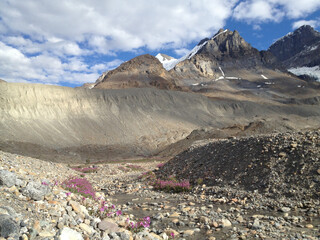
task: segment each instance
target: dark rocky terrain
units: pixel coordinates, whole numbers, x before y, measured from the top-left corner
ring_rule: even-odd
[[[320,195],[320,163],[319,159],[320,155],[320,130],[303,133],[285,133],[255,137],[246,137],[238,139],[234,139],[196,143],[187,150],[179,154],[162,167],[158,174],[163,177],[173,175],[180,179],[188,178],[193,183],[200,181],[209,186],[229,186],[245,190],[252,191],[256,190],[267,196],[275,198],[285,197],[297,200],[306,199],[319,199]]]

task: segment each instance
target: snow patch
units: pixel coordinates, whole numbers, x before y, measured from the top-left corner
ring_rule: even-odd
[[[221,72],[223,77],[225,77],[225,75],[221,67],[219,65],[219,69]]]
[[[199,45],[196,45],[189,53],[182,57],[178,59],[172,58],[174,59],[169,60],[164,58],[160,53],[156,55],[156,58],[162,63],[164,68],[168,71],[172,69],[179,63],[187,59],[191,59],[194,55],[198,53],[198,52],[203,46],[207,44],[208,40]],[[225,30],[219,33],[210,39],[212,40],[214,39],[220,35],[228,31],[228,29]]]
[[[164,68],[168,71],[172,69],[178,62],[180,60],[173,58],[169,59],[164,57],[162,54],[158,53],[155,57],[161,62]]]
[[[292,68],[288,69],[288,71],[298,76],[301,75],[308,75],[312,77],[315,77],[320,83],[320,66],[316,66],[312,67],[306,67]]]
[[[269,79],[267,77],[261,74],[261,77],[264,79]]]

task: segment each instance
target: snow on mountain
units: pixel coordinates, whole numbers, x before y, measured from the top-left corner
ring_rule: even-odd
[[[179,61],[179,59],[176,59],[167,55],[159,53],[155,56],[160,62],[161,62],[164,68],[168,71],[172,69]]]
[[[204,41],[203,40],[190,51],[189,53],[182,57],[178,59],[172,58],[174,57],[170,57],[164,54],[158,53],[156,56],[163,65],[164,68],[168,71],[172,69],[179,63],[187,59],[191,59],[195,54],[197,54],[200,49],[205,45],[206,45],[209,40],[209,39]],[[215,39],[215,38],[224,33],[228,31],[228,29],[225,30],[220,32],[211,38],[211,40]],[[170,58],[167,58],[168,57]]]
[[[292,68],[288,69],[288,71],[298,76],[305,75],[307,75],[311,76],[315,78],[320,82],[320,66],[316,66],[312,67],[304,67]]]

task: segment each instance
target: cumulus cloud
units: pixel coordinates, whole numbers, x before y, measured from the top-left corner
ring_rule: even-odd
[[[294,22],[292,25],[292,29],[296,29],[300,27],[301,26],[305,25],[309,25],[313,27],[314,28],[318,27],[319,25],[320,27],[320,20],[301,20]]]
[[[0,2],[0,13],[8,34],[21,33],[29,36],[34,39],[47,40],[54,37],[73,42],[87,42],[97,51],[109,52],[119,50],[127,51],[145,46],[151,49],[161,48],[165,44],[172,41],[178,45],[200,39],[212,34],[212,29],[216,30],[223,26],[226,19],[230,15],[236,0],[206,0],[194,1],[179,0],[175,1],[167,0],[160,1],[152,0],[147,1],[143,0],[130,1],[122,0],[105,1],[101,0],[73,0],[56,3],[55,1],[37,1],[33,0],[27,1],[14,0]],[[34,14],[40,12],[42,14]]]
[[[59,2],[30,0],[26,1],[16,0],[0,1],[0,35],[1,47],[9,49],[11,59],[13,64],[13,52],[17,53],[20,61],[26,61],[21,66],[29,70],[29,78],[22,74],[22,70],[17,69],[12,65],[8,66],[13,72],[6,71],[2,66],[0,74],[3,78],[16,79],[35,81],[36,77],[43,82],[51,81],[55,83],[63,79],[71,81],[80,81],[81,71],[86,74],[83,79],[94,77],[97,73],[118,65],[120,60],[95,65],[81,62],[82,57],[97,54],[116,57],[119,51],[139,52],[142,47],[151,50],[166,48],[179,48],[180,52],[189,43],[211,35],[225,24],[226,19],[232,14],[232,9],[238,0],[201,0],[197,1],[187,0],[178,0],[174,1],[168,0],[159,1],[155,0],[138,0],[134,1],[118,0],[72,0]]]
[[[190,53],[190,50],[186,48],[180,48],[173,51],[179,56],[184,56],[189,53]]]
[[[83,59],[75,57],[69,58],[63,62],[59,57],[45,54],[42,54],[30,57],[27,56],[17,49],[0,42],[0,78],[12,82],[39,82],[49,84],[58,84],[62,82],[68,82],[76,84],[81,84],[87,82],[93,82],[98,78],[101,72],[111,69],[119,65],[122,61],[118,59],[113,60],[113,61],[101,64],[96,64],[90,67],[85,63]]]
[[[240,2],[234,9],[233,17],[238,20],[244,20],[250,23],[255,22],[279,22],[285,17],[290,19],[294,19],[302,17],[306,15],[314,12],[320,9],[320,0],[306,0],[302,1],[290,0],[245,0],[247,1]]]

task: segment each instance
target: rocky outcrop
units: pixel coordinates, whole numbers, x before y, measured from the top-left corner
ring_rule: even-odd
[[[276,58],[270,53],[263,51],[260,52],[244,40],[237,31],[224,30],[222,29],[210,39],[204,39],[198,44],[199,48],[194,55],[177,64],[170,72],[177,75],[182,79],[202,79],[203,81],[214,80],[219,78],[232,77],[245,78],[241,73],[241,71],[246,70],[253,72],[261,72],[265,69],[273,69],[277,63]],[[231,71],[233,75],[229,75]]]
[[[315,30],[311,26],[305,25],[292,32],[288,34],[275,42],[270,46],[269,51],[281,61],[288,68],[290,67],[303,66],[307,65],[315,61],[319,61],[320,59],[319,54],[318,56],[319,60],[315,60],[311,55],[316,54],[317,50],[319,51],[318,46],[320,46],[320,33]]]
[[[103,89],[114,89],[131,88],[154,87],[161,89],[181,90],[182,88],[176,85],[175,81],[172,77],[163,67],[159,60],[153,56],[146,54],[147,55],[142,55],[132,59],[129,61],[122,64],[114,70],[108,72],[104,77],[102,76],[99,78],[103,79],[95,85],[94,88]]]
[[[291,72],[297,75],[302,77],[307,80],[320,80],[320,33],[310,26],[306,25],[299,28],[293,32],[288,34],[275,42],[275,43],[271,45],[268,51],[275,55],[283,65]]]

